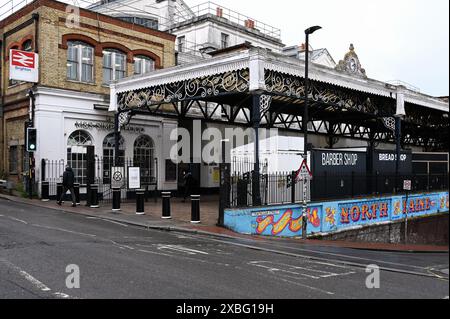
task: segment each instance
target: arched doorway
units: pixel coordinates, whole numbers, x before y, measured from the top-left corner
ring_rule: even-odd
[[[115,164],[115,134],[113,133],[106,136],[103,142],[103,184],[111,184],[111,169]],[[119,161],[118,165],[123,167],[125,160],[124,161],[125,154],[125,145],[124,140],[122,136],[120,136],[119,141],[119,152],[118,157]]]
[[[86,147],[93,145],[93,140],[90,134],[85,131],[81,130],[77,130],[72,133],[69,137],[67,141],[67,163],[73,170],[75,177],[75,183],[86,184],[87,182],[87,154]]]
[[[136,140],[134,144],[133,159],[134,166],[140,167],[141,171],[141,181],[143,185],[147,185],[154,184],[156,181],[155,163],[154,152],[154,142],[149,136],[145,135],[140,135]]]

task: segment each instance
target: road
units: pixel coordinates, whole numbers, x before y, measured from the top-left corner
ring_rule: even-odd
[[[237,299],[243,298],[260,299],[349,298],[434,298],[441,299],[449,296],[448,270],[449,254],[418,254],[368,251],[331,247],[308,246],[289,240],[243,239],[229,239],[173,232],[149,230],[110,221],[15,203],[0,199],[0,298],[110,298]],[[365,267],[370,264],[381,266],[380,289],[367,289],[366,284],[367,273]],[[69,289],[66,285],[67,265],[77,265],[80,271],[80,288]]]

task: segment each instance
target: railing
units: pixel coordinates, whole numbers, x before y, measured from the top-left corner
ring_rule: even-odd
[[[233,10],[224,7],[213,2],[208,1],[180,12],[176,15],[175,23],[183,23],[192,19],[192,13],[198,18],[205,16],[213,16],[227,21],[233,24],[245,27],[266,36],[278,39],[281,39],[281,30],[274,27]]]
[[[99,185],[99,200],[103,202],[112,202],[112,193],[111,168],[115,166],[113,159],[109,157],[105,158],[95,158],[94,163],[90,163],[86,160],[78,161],[75,166],[73,161],[57,160],[44,160],[41,169],[45,172],[41,179],[49,182],[49,194],[51,198],[56,198],[57,192],[57,184],[62,182],[62,177],[68,162],[74,171],[75,175],[75,182],[80,184],[81,194],[85,194],[88,182],[88,178],[87,174],[88,167],[94,167],[94,184]],[[128,167],[141,167],[141,187],[147,191],[147,197],[151,191],[152,195],[156,197],[158,176],[158,163],[157,158],[143,162],[129,158],[121,158],[118,166],[124,167],[124,176],[121,189],[121,194],[122,200],[132,200],[134,197],[134,190],[128,189]]]
[[[21,9],[21,8],[34,1],[35,0],[9,0],[4,3],[5,4],[0,4],[0,21],[11,15],[15,12]]]
[[[371,174],[352,174],[315,174],[311,183],[311,188],[308,196],[313,201],[324,201],[329,200],[375,196],[380,196],[390,194],[404,194],[403,185],[403,180],[412,180],[412,193],[423,192],[428,192],[448,190],[449,186],[449,174],[400,175],[384,174],[379,173]],[[303,184],[301,181],[295,184],[293,191],[292,186],[292,172],[282,172],[284,173],[264,174],[259,174],[261,201],[263,205],[275,205],[295,203],[301,203],[303,200]],[[230,177],[230,207],[244,207],[253,206],[253,172],[251,171],[244,173],[239,171]]]

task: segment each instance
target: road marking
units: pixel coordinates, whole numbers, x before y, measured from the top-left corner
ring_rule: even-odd
[[[199,235],[191,235],[190,238],[202,239],[205,241],[213,241],[235,246],[240,247],[244,247],[252,250],[268,252],[280,255],[289,256],[297,258],[301,258],[309,260],[329,262],[340,264],[346,266],[351,266],[365,269],[367,268],[367,264],[360,263],[343,260],[333,259],[329,259],[324,257],[320,257],[289,252],[246,244],[233,242],[228,240],[220,239],[216,239],[211,237],[205,238],[205,236]],[[379,270],[390,272],[399,273],[432,278],[440,279],[438,275],[422,272],[412,271],[403,269],[399,269],[381,266]],[[357,259],[372,261],[374,260],[346,255],[342,255],[317,251],[313,251],[309,251],[317,254],[328,254]],[[405,265],[406,264],[398,264],[402,265],[421,269],[422,270],[427,270],[422,267]],[[393,263],[384,261],[379,261],[380,263],[397,264]],[[291,249],[296,249],[291,247],[285,247]],[[304,249],[302,250],[308,251]],[[273,246],[277,247],[276,245]]]
[[[279,278],[281,281],[292,284],[307,288],[313,290],[324,293],[328,295],[335,295],[335,293],[328,291],[315,287],[314,287],[300,283],[295,281],[289,280],[283,278]]]
[[[0,261],[10,268],[14,271],[15,271],[22,277],[29,282],[36,288],[42,291],[48,293],[52,290],[51,289],[43,283],[28,273],[12,263],[4,259],[0,259]],[[56,297],[61,298],[70,298],[72,297],[64,293],[58,292],[53,292],[55,293],[51,293]]]
[[[264,268],[273,273],[277,272],[282,274],[286,273],[290,275],[296,275],[292,278],[302,279],[305,277],[317,280],[323,278],[335,277],[340,276],[344,276],[357,273],[353,271],[342,273],[336,273],[329,271],[320,270],[305,266],[297,266],[280,263],[276,263],[268,261],[253,261],[248,263],[249,265]],[[317,263],[310,263],[311,265],[315,265]],[[300,270],[299,272],[296,270]]]
[[[186,253],[190,255],[194,255],[198,254],[209,255],[207,252],[199,251],[201,250],[196,250],[185,247],[181,245],[168,245],[158,244],[157,247],[158,250],[166,249],[171,250],[178,251]]]
[[[32,224],[32,226],[53,230],[55,230],[69,233],[79,235],[90,237],[96,237],[96,235],[84,233],[73,231],[61,228],[55,227],[45,226],[37,224]]]
[[[29,223],[25,221],[20,219],[9,216],[6,216],[10,219],[21,223],[29,225],[27,224]]]

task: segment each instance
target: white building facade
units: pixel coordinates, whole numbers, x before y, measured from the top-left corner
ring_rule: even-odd
[[[47,167],[46,177],[59,178],[54,174],[59,174],[62,168],[66,163],[71,165],[74,170],[78,182],[82,185],[86,185],[87,161],[86,162],[87,147],[93,147],[96,160],[96,180],[106,184],[110,184],[110,174],[114,159],[114,116],[108,112],[108,106],[103,95],[84,93],[45,87],[37,87],[35,94],[35,127],[39,131],[38,140],[38,149],[35,153],[36,162],[40,163],[42,159],[60,160],[61,167]],[[132,164],[133,159],[145,156],[148,161],[148,176],[152,176],[158,189],[177,190],[176,176],[166,176],[165,159],[170,159],[170,150],[174,142],[169,141],[170,134],[177,126],[177,122],[169,119],[144,117],[145,119],[136,116],[128,125],[121,130],[120,155],[123,161],[128,161]],[[38,168],[37,177],[41,174]]]

